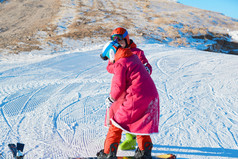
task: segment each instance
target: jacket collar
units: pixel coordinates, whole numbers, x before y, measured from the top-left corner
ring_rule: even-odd
[[[133,48],[137,48],[137,45],[133,42],[134,41],[130,39],[130,43],[128,47],[129,49]]]
[[[120,58],[124,58],[129,57],[133,55],[132,51],[128,48],[122,48],[120,47],[117,51],[115,55],[115,61],[119,60]]]

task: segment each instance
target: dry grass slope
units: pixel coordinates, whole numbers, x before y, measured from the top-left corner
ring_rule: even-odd
[[[143,1],[137,0],[123,0],[119,1],[109,0],[99,0],[95,1],[77,0],[76,2],[77,12],[76,16],[64,33],[56,34],[57,26],[55,22],[59,15],[60,7],[61,4],[56,0],[43,0],[39,1],[21,0],[11,0],[10,4],[0,6],[0,12],[1,16],[0,25],[0,38],[5,40],[0,41],[0,48],[13,50],[13,52],[26,51],[37,49],[41,49],[41,45],[49,43],[60,45],[62,44],[62,38],[71,38],[81,40],[87,37],[93,37],[91,42],[98,42],[93,40],[94,39],[108,40],[111,32],[114,27],[121,26],[127,28],[131,36],[148,38],[152,38],[160,42],[175,46],[185,46],[204,45],[204,50],[222,52],[227,52],[236,49],[238,44],[229,42],[229,36],[226,29],[235,30],[238,28],[238,20],[227,17],[219,13],[208,11],[186,6],[181,4],[164,0],[147,0]],[[36,36],[38,31],[44,31],[46,35],[43,37]],[[211,40],[215,42],[214,44],[208,44]],[[191,38],[196,42],[191,44]]]
[[[11,0],[5,4],[0,4],[0,43],[0,49],[9,49],[14,52],[25,51],[30,51],[36,49],[40,49],[41,42],[34,36],[38,31],[41,31],[48,27],[48,25],[55,17],[59,10],[60,3],[56,0],[43,0],[39,1],[25,0]]]

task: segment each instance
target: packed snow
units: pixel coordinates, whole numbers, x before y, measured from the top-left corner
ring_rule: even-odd
[[[11,153],[7,145],[18,142],[25,143],[25,159],[40,158],[60,158],[96,156],[96,152],[102,149],[107,130],[103,125],[106,108],[103,101],[109,94],[112,75],[106,71],[107,62],[103,61],[99,56],[104,45],[98,45],[93,47],[56,53],[7,55],[1,56],[0,67],[0,135],[0,149],[1,157],[11,158]],[[237,69],[238,63],[238,56],[212,53],[191,49],[167,47],[161,44],[145,43],[138,46],[143,50],[153,68],[152,77],[157,87],[160,97],[161,111],[159,133],[152,135],[153,145],[153,155],[168,153],[176,154],[178,158],[238,158],[238,96],[238,73]],[[135,151],[118,151],[118,155],[133,155]],[[124,133],[121,140],[125,139]]]
[[[70,157],[79,157],[96,156],[97,151],[102,150],[107,131],[104,122],[106,108],[104,102],[110,91],[110,85],[112,77],[106,70],[107,62],[103,61],[99,56],[103,47],[101,44],[87,46],[87,40],[83,43],[69,39],[64,39],[64,47],[58,52],[54,52],[47,48],[40,52],[35,51],[17,54],[0,54],[0,144],[0,158],[13,158],[7,144],[20,142],[25,144],[25,159],[44,159],[48,158],[57,159],[64,159]],[[238,63],[238,56],[200,51],[194,49],[169,47],[165,45],[141,40],[138,47],[144,50],[146,56],[153,68],[152,77],[157,87],[160,97],[161,108],[159,133],[151,136],[154,145],[152,155],[168,153],[176,154],[178,159],[215,159],[238,158],[238,73],[237,69]],[[57,23],[57,33],[67,32],[67,28],[75,17],[75,1],[67,1],[67,4],[61,7],[71,6],[71,10],[59,13],[64,15]],[[135,151],[118,151],[118,155],[133,155]],[[233,40],[237,41],[237,30],[229,33]],[[125,139],[124,133],[121,140]]]
[[[229,34],[231,36],[231,40],[237,42],[238,42],[238,31],[230,31]],[[237,49],[238,49],[238,48],[237,47]]]

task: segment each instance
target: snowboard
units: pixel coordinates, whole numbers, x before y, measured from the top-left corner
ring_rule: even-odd
[[[152,159],[176,159],[176,156],[173,154],[164,154],[162,155],[152,156]],[[135,159],[134,156],[118,156],[117,159]],[[77,158],[69,157],[69,159],[97,159],[97,157],[79,157]]]

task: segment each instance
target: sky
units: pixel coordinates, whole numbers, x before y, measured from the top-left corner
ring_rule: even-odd
[[[202,9],[214,11],[222,13],[227,16],[232,17],[238,19],[238,0],[179,0],[177,1],[183,4],[191,6]]]

